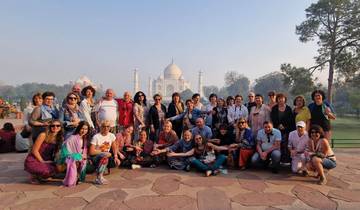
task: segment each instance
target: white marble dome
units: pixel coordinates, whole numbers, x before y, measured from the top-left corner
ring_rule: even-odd
[[[172,63],[170,64],[166,67],[164,71],[164,75],[165,79],[173,79],[177,80],[181,78],[182,76],[182,72],[181,70],[176,64]]]

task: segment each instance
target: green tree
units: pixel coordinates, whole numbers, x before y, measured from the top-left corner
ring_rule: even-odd
[[[281,64],[281,65],[280,69],[283,74],[284,78],[283,77],[284,85],[289,87],[290,88],[290,92],[293,96],[300,95],[305,95],[313,90],[315,87],[311,72],[309,70],[302,67],[300,68],[295,67],[285,63],[286,64]]]
[[[356,110],[356,115],[359,120],[360,116],[360,92],[357,88],[353,88],[349,90],[349,101],[352,107],[352,108]]]
[[[313,72],[318,69],[322,70],[328,67],[328,80],[327,97],[331,103],[332,101],[332,97],[334,74],[336,69],[340,71],[341,66],[339,60],[344,55],[351,55],[352,59],[358,57],[357,55],[360,41],[360,0],[319,0],[319,1],[310,5],[306,10],[306,20],[296,27],[296,34],[300,36],[299,39],[302,42],[308,42],[317,39],[318,49],[318,54],[315,58],[317,64],[309,69]]]
[[[255,83],[254,89],[255,93],[260,94],[264,96],[267,95],[268,91],[273,90],[277,92],[281,92],[287,94],[288,92],[288,88],[284,83],[284,75],[280,72],[272,72],[270,73],[265,75],[255,80],[256,84]]]
[[[218,95],[219,93],[219,88],[216,86],[213,85],[209,86],[204,86],[203,89],[204,93],[204,97],[208,98],[211,93],[214,93]]]
[[[239,72],[232,71],[230,71],[225,74],[225,79],[224,77],[225,83],[225,87],[227,91],[227,94],[230,95],[234,96],[238,94],[242,95],[246,95],[249,91],[249,87],[250,81],[248,78],[243,75],[238,73]]]
[[[187,89],[185,90],[180,93],[180,97],[181,97],[183,101],[184,99],[184,101],[188,99],[191,99],[193,94],[195,94],[189,89]]]

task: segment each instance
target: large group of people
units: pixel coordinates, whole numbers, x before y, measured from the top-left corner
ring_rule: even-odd
[[[36,183],[41,182],[59,173],[65,173],[64,186],[73,186],[85,180],[86,172],[96,172],[95,184],[108,184],[103,174],[110,173],[110,168],[121,167],[129,168],[156,167],[165,163],[172,169],[189,171],[194,168],[208,176],[216,175],[225,167],[243,170],[252,167],[270,168],[273,173],[278,173],[280,165],[290,165],[293,173],[306,176],[310,173],[319,176],[319,184],[326,184],[326,177],[324,171],[336,167],[336,159],[330,146],[331,136],[330,120],[335,120],[335,115],[331,107],[325,100],[325,93],[317,89],[311,95],[313,102],[307,105],[303,96],[296,96],[291,107],[288,102],[286,94],[269,91],[269,100],[267,104],[262,95],[249,92],[247,101],[240,95],[219,98],[216,94],[211,94],[204,106],[198,93],[183,102],[179,93],[173,93],[171,102],[167,106],[163,103],[161,94],[155,94],[152,98],[154,102],[150,104],[144,92],[140,91],[133,96],[127,91],[118,99],[112,89],[107,89],[104,95],[98,101],[94,99],[96,91],[91,85],[82,89],[76,84],[60,106],[54,104],[55,93],[47,92],[34,94],[32,107],[25,115],[24,130],[29,131],[29,141],[33,144],[25,161],[25,170],[31,174],[31,182]],[[0,136],[8,129],[4,127],[0,132]]]

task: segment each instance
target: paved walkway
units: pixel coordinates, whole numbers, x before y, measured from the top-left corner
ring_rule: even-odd
[[[0,209],[22,209],[27,210],[54,209],[93,209],[97,210],[104,209],[161,209],[168,210],[173,209],[194,210],[212,209],[216,210],[239,209],[257,210],[266,209],[324,209],[328,210],[337,209],[360,209],[360,150],[337,150],[338,167],[330,172],[328,176],[328,184],[324,186],[316,185],[316,178],[291,176],[285,169],[278,174],[273,174],[267,171],[258,170],[240,171],[229,171],[229,174],[205,178],[201,173],[191,172],[174,171],[162,167],[154,169],[138,169],[134,170],[118,169],[112,170],[111,174],[105,177],[112,183],[105,186],[98,186],[91,184],[95,177],[91,175],[87,177],[87,182],[72,188],[65,188],[61,186],[61,182],[55,180],[43,185],[34,185],[28,184],[28,175],[23,170],[23,161],[26,154],[0,154]]]

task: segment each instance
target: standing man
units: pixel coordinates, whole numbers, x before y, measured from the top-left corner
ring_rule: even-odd
[[[96,117],[96,122],[97,128],[101,128],[101,122],[106,121],[104,120],[109,121],[109,124],[111,128],[109,132],[116,133],[116,129],[117,113],[118,109],[117,108],[117,103],[114,99],[115,94],[113,90],[111,89],[107,89],[105,93],[105,96],[97,103],[95,107]]]
[[[210,127],[212,127],[212,113],[213,109],[217,106],[217,95],[213,93],[211,93],[209,97],[209,102],[210,102],[207,106],[206,104],[205,111],[207,112],[205,120],[206,121],[206,125]]]
[[[118,127],[119,131],[122,131],[125,127],[132,126],[133,126],[134,122],[133,107],[133,101],[131,100],[131,96],[130,92],[126,91],[124,94],[122,99],[115,99],[117,103],[118,107],[118,112],[119,116],[118,121]]]
[[[246,108],[247,106],[248,112],[249,114],[251,109],[253,106],[256,106],[255,97],[255,93],[253,92],[249,92],[248,97],[248,103],[245,104]]]

